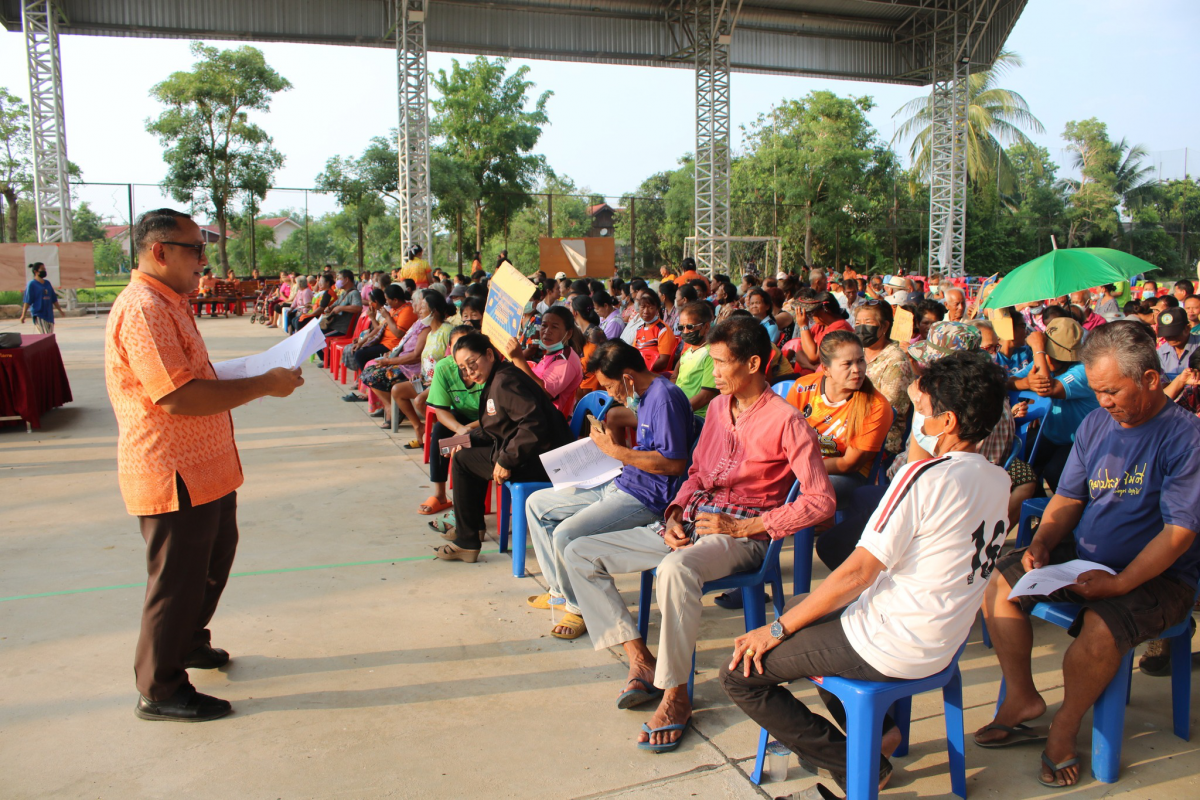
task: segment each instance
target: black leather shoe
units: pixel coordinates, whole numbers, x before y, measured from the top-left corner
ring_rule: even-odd
[[[185,660],[184,668],[215,669],[226,665],[230,659],[229,653],[223,649],[215,648],[210,645],[202,645],[191,652]]]
[[[162,701],[153,701],[141,696],[135,708],[135,716],[145,720],[189,722],[200,722],[218,719],[231,713],[232,707],[229,702],[197,692],[190,684],[184,684],[169,698]]]

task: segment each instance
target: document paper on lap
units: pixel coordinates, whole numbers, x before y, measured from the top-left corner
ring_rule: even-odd
[[[578,440],[562,447],[543,453],[540,457],[554,488],[593,488],[609,481],[620,475],[623,466],[621,462],[604,454],[590,438]]]
[[[325,337],[319,326],[319,318],[314,318],[301,330],[264,352],[213,364],[218,380],[228,380],[255,377],[263,374],[276,367],[294,369],[298,367],[306,360],[324,347]]]
[[[1076,583],[1080,575],[1088,571],[1099,570],[1116,575],[1115,571],[1105,565],[1080,559],[1076,559],[1060,564],[1047,566],[1029,571],[1018,580],[1009,595],[1010,600],[1023,596],[1045,596]]]

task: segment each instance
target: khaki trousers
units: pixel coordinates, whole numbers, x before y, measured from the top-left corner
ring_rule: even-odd
[[[565,554],[566,570],[594,646],[598,649],[620,645],[640,638],[635,621],[616,588],[612,575],[634,573],[657,567],[656,595],[662,622],[654,685],[663,690],[686,684],[692,667],[692,655],[698,638],[703,583],[734,573],[758,568],[768,548],[768,542],[751,539],[737,539],[723,535],[705,535],[694,545],[672,551],[657,532],[649,527],[637,528],[579,538],[568,545]]]

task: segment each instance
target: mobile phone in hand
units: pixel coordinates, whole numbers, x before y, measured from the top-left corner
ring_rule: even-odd
[[[602,434],[607,433],[603,422],[599,420],[590,413],[586,415],[591,428],[597,430]]]

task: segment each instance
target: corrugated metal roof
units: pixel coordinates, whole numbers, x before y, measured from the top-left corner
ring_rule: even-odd
[[[678,47],[662,0],[430,0],[427,13],[427,42],[431,51],[619,64],[692,67],[674,57]],[[897,28],[933,5],[967,7],[974,0],[744,0],[731,43],[731,63],[737,71],[811,75],[888,82],[923,83],[926,79],[903,76],[913,69],[895,38]],[[392,47],[390,15],[394,0],[67,0],[57,0],[68,20],[61,30],[68,34],[302,42],[328,44]],[[975,51],[973,63],[982,69],[994,60],[1027,0],[996,0],[995,12]],[[20,0],[0,0],[0,21],[11,30],[20,30]]]

